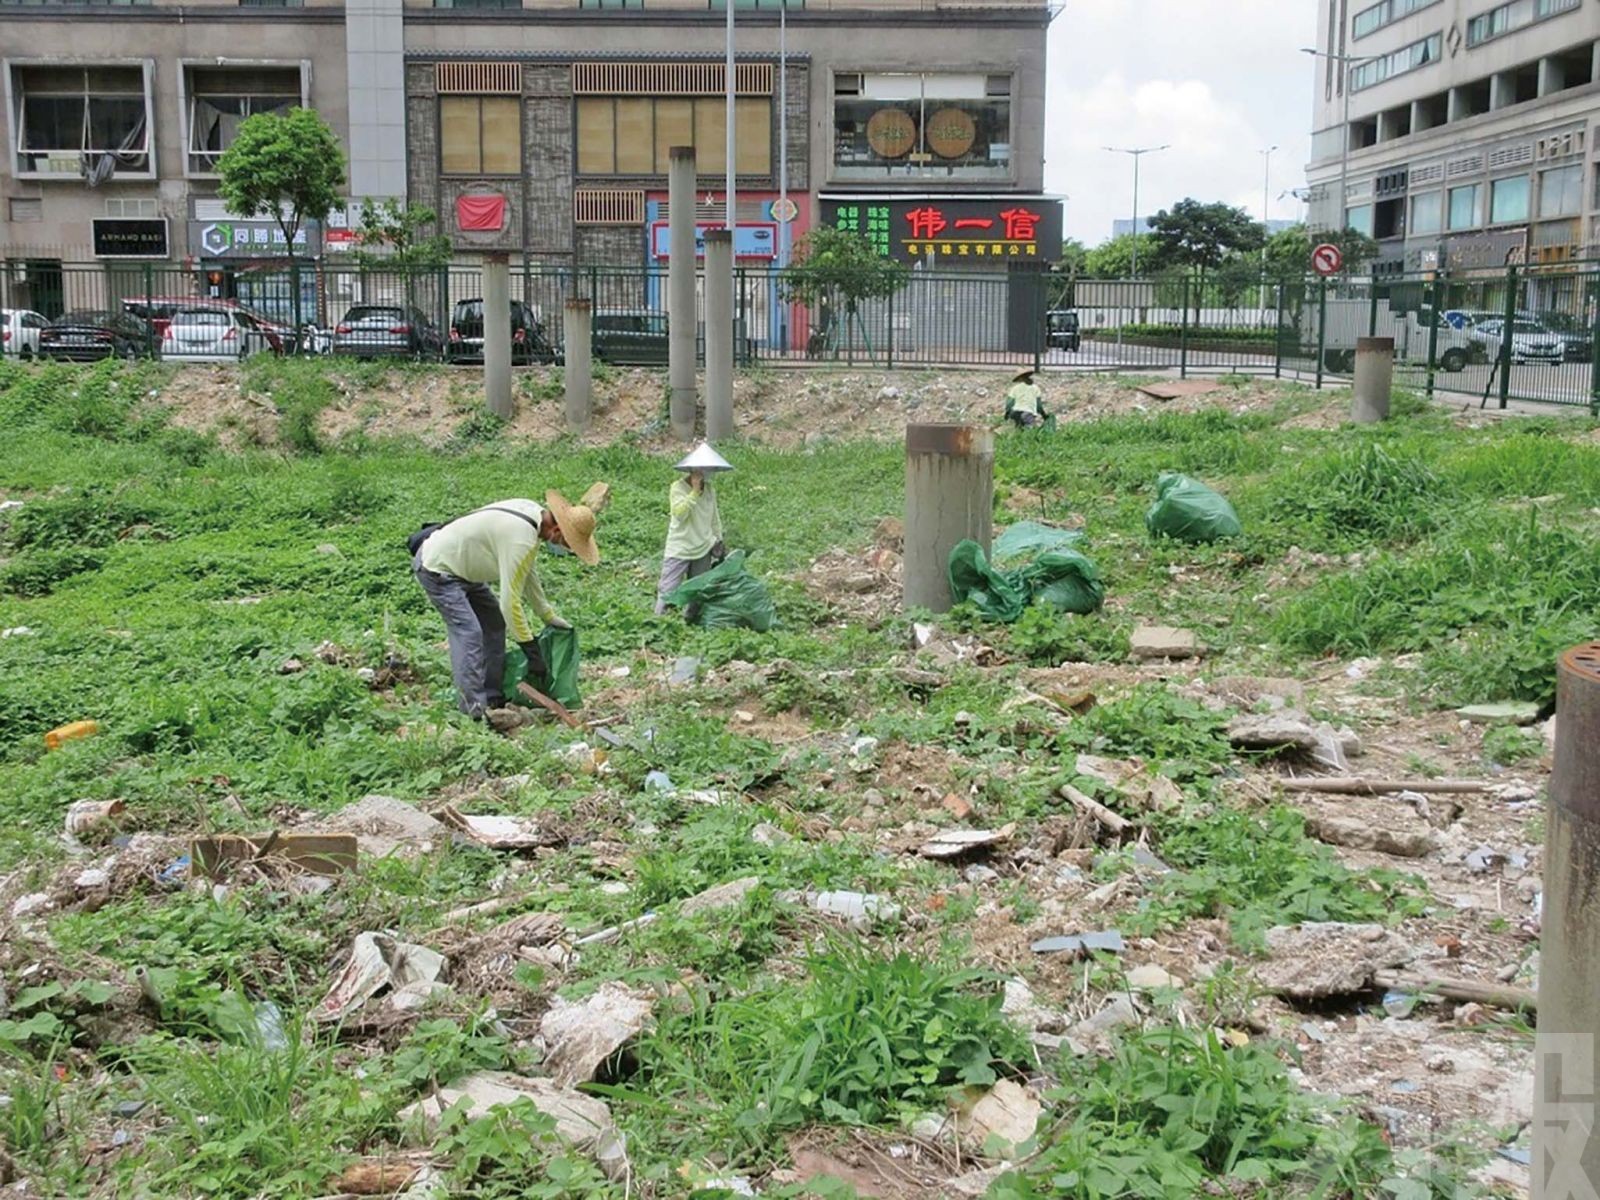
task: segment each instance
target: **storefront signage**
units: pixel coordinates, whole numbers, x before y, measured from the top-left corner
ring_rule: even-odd
[[[1507,266],[1523,264],[1526,260],[1527,229],[1519,229],[1501,233],[1477,233],[1447,238],[1443,244],[1444,268],[1449,271],[1478,270],[1504,270]]]
[[[776,258],[777,228],[776,223],[761,223],[739,222],[735,232],[735,258]],[[670,258],[670,228],[667,221],[655,221],[650,228],[652,257],[659,259]],[[704,257],[704,236],[707,230],[723,228],[719,222],[696,224],[696,257]]]
[[[982,199],[930,197],[903,199],[849,197],[822,199],[822,223],[863,235],[882,254],[905,262],[984,262],[1055,261],[1062,242],[1062,214],[1060,201],[1038,197],[1020,196]]]
[[[168,221],[164,218],[148,219],[122,218],[97,218],[92,221],[93,252],[96,257],[115,258],[167,259],[169,255]]]
[[[869,146],[882,158],[897,159],[908,154],[916,143],[916,125],[911,116],[903,110],[895,108],[884,108],[875,112],[867,122],[866,135]]]
[[[970,114],[960,109],[951,107],[938,110],[927,120],[926,139],[928,147],[941,157],[948,159],[958,158],[970,152],[976,137],[976,122]]]
[[[289,245],[275,220],[230,218],[212,221],[190,220],[188,234],[189,252],[196,257],[218,259],[282,258],[289,254]],[[307,221],[297,232],[293,243],[296,256],[313,257],[322,251],[322,234],[318,223]]]

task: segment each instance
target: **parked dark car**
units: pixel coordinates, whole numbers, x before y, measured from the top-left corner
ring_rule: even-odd
[[[1565,361],[1589,363],[1593,360],[1595,331],[1592,324],[1585,324],[1580,318],[1564,313],[1546,313],[1542,315],[1544,324],[1564,339]]]
[[[442,336],[423,313],[414,307],[399,305],[356,305],[349,309],[334,331],[332,353],[367,359],[384,357],[437,358],[443,355],[444,344]]]
[[[483,339],[484,335],[483,301],[478,297],[457,302],[453,313],[445,353],[446,360],[453,363],[482,362],[484,355]],[[513,364],[548,364],[555,361],[556,354],[547,337],[544,329],[531,310],[520,301],[514,299],[510,301],[511,347]]]
[[[595,359],[614,365],[655,365],[668,363],[669,354],[668,316],[664,311],[642,310],[605,310],[594,313],[592,329],[592,354]]]
[[[1046,314],[1047,322],[1047,345],[1052,348],[1060,349],[1070,352],[1077,352],[1080,348],[1080,325],[1078,313],[1074,310],[1051,310]]]
[[[41,357],[61,361],[94,361],[107,358],[159,357],[160,339],[150,324],[123,312],[101,311],[80,311],[67,314],[39,331],[39,353]]]

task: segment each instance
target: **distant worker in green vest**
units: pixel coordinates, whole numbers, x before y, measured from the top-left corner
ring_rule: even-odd
[[[674,467],[685,475],[674,481],[669,490],[669,522],[655,611],[658,616],[666,612],[666,597],[687,580],[705,574],[724,558],[722,522],[712,475],[734,469],[708,444],[702,443]],[[686,607],[685,618],[692,620],[694,616]]]
[[[1043,403],[1041,388],[1034,382],[1035,372],[1029,368],[1016,373],[1006,395],[1005,418],[1014,422],[1019,429],[1043,426],[1049,415]]]

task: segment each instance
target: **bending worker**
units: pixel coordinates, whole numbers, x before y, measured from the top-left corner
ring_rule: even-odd
[[[540,542],[568,548],[583,564],[597,565],[600,555],[594,539],[596,520],[591,507],[570,504],[558,491],[547,492],[545,507],[526,499],[509,499],[465,515],[431,532],[416,551],[413,566],[417,580],[445,621],[453,677],[463,713],[480,718],[506,704],[502,693],[507,629],[526,655],[532,674],[544,673],[530,612],[542,624],[568,630],[572,626],[556,614],[544,595],[534,564]],[[498,599],[488,585],[498,582]]]
[[[674,481],[669,490],[669,522],[655,611],[658,616],[666,611],[666,597],[688,579],[697,577],[712,569],[723,556],[723,531],[715,488],[709,478],[713,474],[734,469],[709,444],[701,443],[693,452],[674,467],[686,476]],[[692,620],[692,614],[686,608],[685,616]]]
[[[1006,394],[1005,417],[1015,423],[1018,428],[1028,428],[1041,425],[1048,415],[1042,401],[1042,391],[1034,381],[1035,373],[1030,369],[1025,369],[1016,375]]]

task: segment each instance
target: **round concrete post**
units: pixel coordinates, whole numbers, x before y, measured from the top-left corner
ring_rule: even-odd
[[[948,568],[950,553],[961,540],[972,539],[989,552],[993,529],[993,437],[989,430],[973,426],[932,424],[907,426],[903,578],[903,608],[945,612],[952,607]]]
[[[672,437],[684,442],[693,438],[697,408],[696,383],[697,336],[696,287],[697,258],[695,232],[695,155],[693,147],[677,146],[669,149],[669,252],[668,277],[669,341],[669,420]]]
[[[1558,661],[1557,731],[1547,810],[1540,948],[1532,1173],[1534,1200],[1556,1200],[1595,1195],[1600,1185],[1600,1137],[1596,1136],[1600,1083],[1600,904],[1596,904],[1600,880],[1600,641],[1571,649]]]
[[[1352,392],[1352,421],[1361,424],[1379,423],[1389,417],[1392,384],[1394,353],[1394,339],[1390,337],[1360,337],[1356,342],[1354,377]]]
[[[565,348],[564,387],[565,418],[570,431],[581,434],[588,430],[592,408],[592,373],[591,350],[592,304],[589,299],[574,299],[566,300],[564,311],[564,342]]]
[[[732,402],[734,331],[733,235],[729,229],[709,230],[705,236],[706,304],[706,439],[715,442],[733,434],[733,407]]]
[[[511,323],[509,289],[509,257],[502,252],[486,255],[483,272],[483,338],[486,402],[491,413],[508,420],[512,414],[511,369]]]

